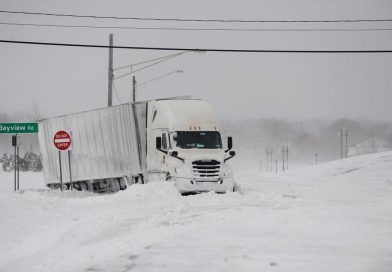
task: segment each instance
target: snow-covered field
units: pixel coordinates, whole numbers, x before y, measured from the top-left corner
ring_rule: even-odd
[[[220,195],[209,193],[185,197],[180,196],[172,184],[165,182],[133,186],[116,194],[102,195],[79,192],[66,192],[50,191],[44,188],[41,173],[21,173],[21,192],[13,193],[13,174],[0,172],[0,271],[199,271],[356,271],[392,272],[392,151],[318,165],[277,175],[250,169],[236,169],[236,178],[241,187],[241,192]]]

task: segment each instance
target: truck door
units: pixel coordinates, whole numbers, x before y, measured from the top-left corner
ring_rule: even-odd
[[[168,145],[168,136],[166,132],[163,132],[161,136],[162,140],[162,150],[166,151],[167,152],[169,148]],[[167,166],[166,162],[167,158],[167,154],[160,152],[161,154],[161,158],[160,163],[162,171],[167,171]]]
[[[166,165],[167,156],[166,154],[156,149],[155,146],[156,137],[161,137],[162,139],[162,150],[167,151],[169,147],[168,146],[168,140],[166,131],[161,129],[153,129],[155,130],[151,130],[150,134],[149,145],[148,154],[148,166],[149,172],[166,172],[166,168],[165,163]]]

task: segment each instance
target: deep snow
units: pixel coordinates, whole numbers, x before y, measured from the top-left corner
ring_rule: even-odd
[[[13,174],[0,172],[0,271],[302,271],[368,271],[387,272],[392,270],[392,151],[375,154],[342,160],[278,174],[263,172],[253,169],[235,169],[236,179],[241,187],[241,192],[220,195],[209,193],[185,197],[180,196],[171,183],[159,182],[143,185],[135,185],[116,194],[102,195],[80,192],[68,192],[50,191],[44,188],[41,173],[21,173],[21,192],[13,193]]]

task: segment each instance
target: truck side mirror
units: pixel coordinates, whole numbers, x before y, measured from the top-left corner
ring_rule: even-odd
[[[182,159],[184,158],[178,157],[178,151],[172,151],[168,154],[171,156],[177,159],[182,161],[183,162],[186,160]]]
[[[229,136],[227,139],[227,142],[228,150],[231,150],[233,146],[232,137]]]
[[[162,146],[162,138],[160,137],[156,137],[156,149],[160,150]]]
[[[229,157],[224,159],[224,163],[225,162],[230,159],[234,157],[236,155],[235,151],[229,151]]]
[[[178,151],[172,151],[170,154],[171,156],[176,157],[178,156]]]

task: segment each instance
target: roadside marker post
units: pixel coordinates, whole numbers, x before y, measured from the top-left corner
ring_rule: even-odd
[[[16,158],[17,154],[17,134],[13,135],[12,136],[12,145],[14,148],[14,191],[17,191],[17,162]]]
[[[71,150],[68,150],[68,157],[69,171],[70,187],[71,190],[73,190],[72,179],[71,163]]]
[[[63,184],[62,171],[61,156],[61,152],[64,151],[68,151],[69,172],[70,182],[70,187],[72,190],[72,185],[71,158],[72,140],[70,131],[62,130],[55,132],[53,139],[54,146],[58,149],[59,159],[59,170],[61,187],[61,191],[63,191]]]

